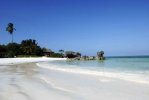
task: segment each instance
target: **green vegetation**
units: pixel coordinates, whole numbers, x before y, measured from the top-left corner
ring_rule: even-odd
[[[7,50],[7,55],[6,56],[10,57],[14,57],[20,54],[21,54],[20,45],[21,44],[14,43],[10,43],[6,46]]]
[[[0,45],[0,57],[6,57],[7,53],[7,47],[4,45]]]
[[[39,56],[42,56],[42,48],[39,46],[38,45],[36,41],[36,40],[29,39],[27,40],[23,40],[20,45],[20,49],[22,54],[25,55]]]
[[[72,51],[66,51],[64,56],[68,58],[76,58],[81,57],[81,53]]]
[[[71,51],[69,52],[64,53],[64,50],[59,50],[59,53],[56,53],[49,49],[45,48],[41,48],[36,41],[37,40],[30,39],[26,39],[28,40],[22,40],[22,42],[20,44],[16,43],[10,43],[6,45],[0,45],[0,58],[13,57],[11,58],[16,57],[39,57],[43,56],[50,57],[62,58],[64,57],[71,58],[80,56],[81,58],[81,54],[80,53]]]
[[[51,54],[51,57],[58,58],[63,58],[64,57],[63,54],[59,53],[55,53]]]
[[[7,28],[6,26],[6,31],[7,31],[12,35],[12,39],[11,43],[10,43],[6,45],[0,45],[0,58],[13,57],[41,57],[39,56],[54,57],[62,58],[64,57],[72,59],[73,58],[75,60],[94,60],[97,58],[94,56],[86,56],[86,55],[81,57],[81,53],[72,51],[65,51],[62,49],[60,49],[58,53],[53,52],[51,49],[43,48],[40,47],[36,41],[36,40],[31,39],[23,40],[22,41],[20,44],[16,43],[13,42],[13,34],[14,30],[16,30],[13,23],[8,23]],[[97,52],[97,57],[99,60],[103,60],[106,58],[102,55],[104,55],[104,51],[99,51],[101,52]]]
[[[6,45],[0,45],[0,58],[13,57],[39,57],[44,56],[48,57],[63,58],[65,57],[71,59],[73,58],[75,60],[96,60],[96,59],[100,60],[104,60],[106,58],[102,55],[104,55],[104,51],[101,51],[97,52],[97,57],[93,56],[81,56],[81,53],[72,51],[65,51],[61,49],[58,53],[53,51],[50,49],[45,48],[41,48],[36,41],[37,40],[30,39],[26,39],[28,40],[22,40],[22,42],[20,44],[16,43],[10,43]]]
[[[42,56],[43,54],[42,49],[41,47],[37,45],[36,41],[31,39],[27,39],[29,40],[24,40],[20,43],[22,44],[14,43],[10,43],[6,45],[0,45],[0,55],[1,59],[3,57],[21,57],[25,56],[23,57],[32,56]]]
[[[53,51],[50,49],[45,48],[41,48],[36,41],[37,40],[30,39],[26,39],[28,40],[22,40],[22,42],[20,44],[16,43],[10,43],[6,45],[0,45],[0,58],[13,57],[39,57],[44,56],[48,57],[63,58],[65,57],[70,59],[79,60],[96,60],[96,59],[100,60],[104,60],[106,58],[102,55],[104,55],[104,51],[101,51],[97,52],[97,57],[93,56],[81,56],[81,53],[72,51],[65,51],[64,53],[64,50],[59,50],[59,52],[58,53]]]

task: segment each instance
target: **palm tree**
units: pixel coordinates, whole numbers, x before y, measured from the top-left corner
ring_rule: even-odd
[[[8,23],[8,27],[7,25],[6,30],[7,31],[12,35],[12,44],[13,42],[13,31],[16,30],[14,27],[13,23]]]

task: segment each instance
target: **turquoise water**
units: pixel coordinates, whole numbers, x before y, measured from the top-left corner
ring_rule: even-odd
[[[55,61],[51,63],[63,66],[68,65],[69,65],[76,67],[84,68],[89,69],[105,70],[111,70],[115,71],[113,70],[122,71],[149,71],[149,57],[147,57],[143,58],[143,57],[138,58],[134,57],[136,58],[107,58],[106,60],[102,61],[95,60],[89,61],[73,61],[75,60],[69,61]]]
[[[47,66],[47,68],[51,68],[52,70],[56,70],[63,71],[71,73],[82,74],[93,75],[98,76],[111,77],[125,80],[132,81],[140,83],[145,83],[149,84],[149,57],[109,57],[111,58],[106,58],[106,60],[102,61],[95,60],[89,61],[74,61],[76,60],[68,61],[70,60],[64,61],[57,61],[49,62],[49,66]]]

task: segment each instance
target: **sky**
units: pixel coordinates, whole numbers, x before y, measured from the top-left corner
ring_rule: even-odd
[[[96,55],[97,51],[104,50],[106,56],[117,56],[140,55],[149,55],[149,45],[148,47],[149,41],[149,0],[0,0],[0,44],[8,44],[11,40],[11,36],[6,30],[7,24],[11,21],[16,29],[14,32],[14,42],[20,43],[23,39],[35,39],[41,47],[46,47],[52,49],[53,51],[57,51],[60,49],[67,51],[77,51],[82,53],[82,55]]]

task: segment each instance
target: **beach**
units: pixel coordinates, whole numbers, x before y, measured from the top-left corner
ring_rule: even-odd
[[[0,0],[0,68],[0,100],[149,100],[149,45],[148,47],[149,39],[149,0]]]
[[[65,65],[52,63],[52,61],[59,61],[60,59],[61,63],[67,59],[47,58],[30,58],[32,59],[26,58],[8,58],[4,59],[0,59],[1,60],[0,65],[0,100],[14,100],[18,99],[23,100],[50,100],[48,99],[57,100],[148,100],[149,98],[149,89],[148,78],[145,82],[143,79],[141,83],[140,80],[136,81],[121,77],[116,77],[117,74],[113,75],[112,73],[101,72],[89,71],[85,69],[81,70],[80,69],[75,67],[75,69],[73,68],[74,66],[70,65],[66,67]]]

